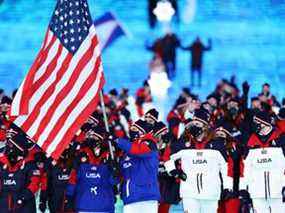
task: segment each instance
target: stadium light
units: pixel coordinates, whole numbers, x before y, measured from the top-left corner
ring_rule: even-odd
[[[175,11],[171,4],[168,0],[162,0],[158,2],[156,7],[153,11],[158,20],[158,21],[165,22],[170,22],[172,18],[175,13]]]

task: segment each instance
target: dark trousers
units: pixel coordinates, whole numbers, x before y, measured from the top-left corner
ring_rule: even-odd
[[[165,69],[166,67],[166,72],[167,74],[169,79],[173,79],[175,77],[176,73],[176,64],[175,60],[166,60],[168,61],[164,61]]]
[[[192,67],[191,70],[191,86],[195,86],[195,76],[196,72],[198,76],[198,86],[201,87],[202,83],[202,71],[201,67]]]

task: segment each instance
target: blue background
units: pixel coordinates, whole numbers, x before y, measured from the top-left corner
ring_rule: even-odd
[[[203,85],[201,89],[192,88],[203,98],[214,89],[216,82],[220,79],[235,74],[239,85],[246,80],[251,83],[251,95],[257,94],[264,82],[269,82],[272,86],[273,93],[281,100],[285,95],[284,83],[285,79],[285,0],[280,0],[196,0],[196,9],[192,11],[195,15],[190,23],[181,22],[179,26],[174,24],[173,29],[178,35],[184,45],[189,44],[198,34],[205,43],[209,37],[213,39],[213,50],[206,54]],[[151,58],[152,54],[144,49],[145,41],[151,42],[162,34],[160,26],[153,30],[149,30],[147,22],[147,0],[89,0],[91,13],[94,19],[107,11],[113,11],[129,32],[131,38],[122,38],[102,54],[107,82],[106,89],[128,87],[133,94],[148,75],[148,64]],[[5,0],[0,6],[0,87],[5,89],[9,93],[18,86],[29,69],[41,45],[50,17],[55,6],[55,0]],[[189,86],[190,82],[189,71],[189,53],[178,50],[178,74],[169,93],[171,101],[175,98],[183,86]],[[181,16],[185,13],[186,0],[180,0],[179,3]]]
[[[273,91],[280,100],[285,94],[283,84],[285,77],[284,67],[285,63],[285,0],[230,0],[226,1],[216,0],[196,0],[196,7],[193,21],[187,24],[182,21],[179,26],[173,24],[173,31],[177,33],[184,45],[190,43],[198,34],[205,43],[209,37],[213,39],[213,51],[206,54],[203,85],[201,89],[192,89],[203,98],[213,89],[217,81],[223,77],[229,77],[233,74],[237,75],[237,80],[240,85],[245,79],[252,83],[252,94],[259,93],[262,82],[271,82]],[[4,0],[0,7],[0,86],[10,92],[18,86],[30,67],[41,45],[50,17],[55,6],[55,0]],[[89,0],[90,9],[94,19],[107,11],[113,11],[131,35],[130,38],[122,38],[103,54],[103,59],[107,81],[106,89],[125,87],[130,88],[133,93],[148,75],[148,64],[152,54],[144,49],[145,40],[151,42],[162,34],[159,26],[153,31],[148,28],[147,19],[147,1],[123,0]],[[189,64],[189,54],[180,50],[178,54],[178,74],[169,93],[172,100],[181,88],[190,84],[190,79],[188,70]],[[180,0],[179,3],[181,16],[185,13],[186,0]]]

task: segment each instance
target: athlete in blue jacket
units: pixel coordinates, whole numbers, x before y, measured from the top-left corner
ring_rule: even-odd
[[[115,199],[114,187],[118,182],[114,176],[113,171],[109,166],[109,164],[105,161],[108,157],[108,147],[105,148],[104,141],[104,134],[102,129],[97,128],[93,129],[91,134],[88,133],[89,137],[81,151],[81,163],[78,167],[72,171],[66,193],[69,198],[68,203],[73,198],[75,206],[75,211],[80,213],[81,212],[88,213],[86,212],[99,213],[114,213]]]
[[[147,123],[144,121],[140,120],[131,125],[130,132],[131,141],[126,139],[117,139],[117,146],[125,152],[125,154],[120,163],[120,169],[123,176],[123,183],[121,189],[121,196],[124,203],[124,213],[135,213],[140,212],[157,213],[160,196],[158,181],[158,171],[159,163],[156,139],[148,132]]]

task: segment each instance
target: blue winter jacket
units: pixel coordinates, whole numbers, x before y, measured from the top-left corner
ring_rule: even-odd
[[[39,171],[36,166],[33,162],[25,163],[21,161],[16,164],[12,172],[10,165],[0,163],[0,213],[36,213],[36,204],[34,195],[29,189],[31,186],[36,189],[38,186],[39,175]],[[24,199],[23,205],[19,206],[17,205],[17,201],[19,198]]]
[[[69,184],[67,188],[67,196],[74,196],[75,200],[75,210],[79,212],[81,211],[86,212],[101,212],[112,213],[114,212],[115,198],[114,190],[114,186],[116,182],[108,165],[104,164],[97,165],[88,163],[85,163],[80,165],[76,172],[76,184]]]
[[[158,181],[158,169],[159,163],[158,154],[157,150],[153,149],[147,151],[144,149],[137,149],[137,143],[132,143],[128,140],[124,139],[118,139],[117,143],[120,149],[125,150],[126,154],[120,162],[120,166],[124,181],[121,188],[121,196],[123,201],[125,205],[137,202],[155,200],[160,201],[160,195]],[[147,141],[145,142],[149,145]]]

